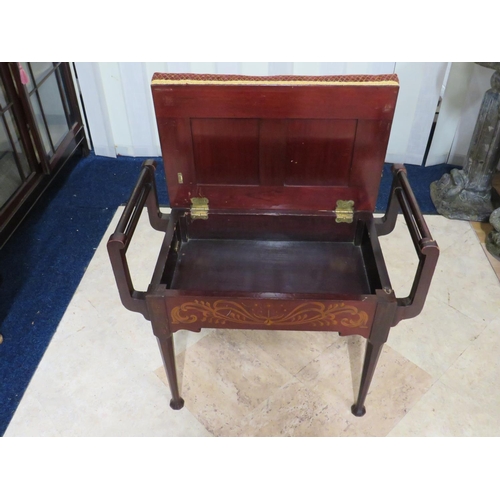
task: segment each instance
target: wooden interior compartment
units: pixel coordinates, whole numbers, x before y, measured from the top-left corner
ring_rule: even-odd
[[[371,214],[356,215],[353,223],[337,223],[333,214],[314,215],[298,214],[237,214],[225,213],[211,214],[207,220],[199,219],[192,220],[186,211],[178,219],[164,268],[161,282],[170,289],[223,292],[268,293],[322,293],[363,295],[375,293],[376,289],[381,288],[378,268],[368,230],[371,220]]]

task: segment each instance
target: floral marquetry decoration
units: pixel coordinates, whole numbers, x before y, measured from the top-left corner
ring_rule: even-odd
[[[233,323],[260,326],[296,326],[309,325],[313,327],[327,327],[339,325],[354,328],[367,328],[369,318],[367,313],[354,306],[343,303],[330,304],[326,305],[320,302],[307,302],[293,308],[282,306],[278,312],[269,305],[264,312],[257,304],[251,305],[244,305],[235,301],[219,300],[212,303],[206,301],[194,300],[173,308],[171,314],[172,324],[191,324],[197,322],[219,325],[232,324]]]

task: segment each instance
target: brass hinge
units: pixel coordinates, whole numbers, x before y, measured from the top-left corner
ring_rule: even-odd
[[[354,201],[350,200],[347,201],[343,200],[338,200],[335,211],[336,215],[336,223],[353,223],[354,207]]]
[[[190,211],[191,219],[208,219],[208,206],[209,200],[204,197],[196,197],[191,199],[191,207]]]

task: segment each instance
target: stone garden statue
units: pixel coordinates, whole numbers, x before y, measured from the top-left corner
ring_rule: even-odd
[[[495,70],[491,78],[491,88],[484,96],[467,156],[465,160],[463,170],[454,169],[439,180],[432,183],[430,188],[432,200],[438,212],[448,218],[473,221],[487,221],[494,209],[500,206],[500,198],[491,185],[492,177],[497,168],[500,157],[500,62],[478,64]]]
[[[494,229],[487,237],[486,246],[489,252],[500,259],[500,207],[500,197],[492,185],[492,177],[498,166],[500,158],[500,62],[476,63],[495,70],[491,78],[491,89],[487,91],[483,99],[473,135],[465,161],[463,170],[453,169],[450,174],[446,174],[438,181],[433,182],[430,187],[431,198],[439,213],[449,218],[473,221],[490,221]]]
[[[494,211],[491,215],[489,221],[493,227],[493,231],[490,232],[486,239],[486,247],[489,252],[496,257],[500,259],[500,208]]]

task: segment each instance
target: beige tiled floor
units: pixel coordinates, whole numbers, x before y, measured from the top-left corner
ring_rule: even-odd
[[[157,345],[148,322],[138,315],[125,310],[119,301],[105,247],[111,229],[106,232],[29,386],[5,435],[10,436],[447,436],[500,436],[500,392],[496,389],[500,378],[500,287],[498,262],[487,258],[480,242],[485,228],[430,215],[426,220],[442,251],[431,291],[422,314],[393,328],[383,351],[367,401],[367,414],[359,419],[349,413],[359,382],[364,346],[362,339],[354,337],[341,338],[335,333],[263,332],[207,329],[197,334],[180,330],[175,337],[182,393],[187,405],[180,411],[172,411],[168,404],[170,397]],[[410,289],[417,261],[404,222],[401,218],[395,231],[381,241],[394,287],[402,297]],[[130,266],[137,289],[146,289],[163,235],[154,232],[142,218],[129,251]],[[110,225],[116,224],[118,213]]]

